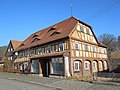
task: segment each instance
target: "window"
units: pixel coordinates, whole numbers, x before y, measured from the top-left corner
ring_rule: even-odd
[[[97,68],[97,62],[95,61],[93,61],[92,66],[93,64],[93,68]]]
[[[39,73],[39,60],[32,60],[31,71],[33,73]]]
[[[13,60],[13,57],[11,56],[7,58],[9,59],[7,60]]]
[[[58,31],[56,31],[54,32],[49,36],[60,34],[60,32]]]
[[[80,29],[83,33],[84,31],[84,30],[83,26],[80,26]]]
[[[85,50],[88,51],[89,49],[89,47],[86,43],[85,48]]]
[[[11,48],[11,51],[13,51],[13,48]]]
[[[93,52],[96,52],[96,48],[97,47],[93,46]]]
[[[80,71],[80,61],[74,61],[74,71]]]
[[[102,49],[101,51],[101,47],[99,47],[99,51],[101,54]]]
[[[40,40],[39,38],[35,38],[32,42],[34,42]]]
[[[28,56],[28,50],[25,50],[25,56]]]
[[[51,50],[53,53],[55,50],[55,46],[53,44]]]
[[[42,54],[42,48],[40,46],[38,49],[38,54]]]
[[[8,52],[10,52],[10,48],[9,47]]]
[[[56,44],[55,47],[55,51],[58,51],[58,44]]]
[[[99,68],[103,68],[102,61],[99,61]]]
[[[107,67],[107,61],[104,61],[104,69],[108,68]]]
[[[34,55],[34,50],[33,47],[30,51],[30,56]]]
[[[52,58],[51,61],[52,67],[51,74],[57,74],[62,75],[63,73],[63,58],[61,57],[57,57],[59,58]]]
[[[89,36],[90,34],[90,33],[89,29],[86,29],[86,32]]]
[[[89,70],[90,68],[90,62],[89,61],[85,61],[84,66],[85,70]]]
[[[77,43],[75,43],[75,49],[79,49],[79,44]]]
[[[64,51],[64,43],[60,43],[59,46],[59,51]]]
[[[47,46],[46,51],[46,53],[51,53],[51,46]]]
[[[19,53],[19,57],[22,57],[23,56],[23,52],[21,50]]]

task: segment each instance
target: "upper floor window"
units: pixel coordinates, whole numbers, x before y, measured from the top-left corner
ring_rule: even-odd
[[[55,51],[55,47],[56,46],[52,45],[51,50],[53,53]]]
[[[25,56],[28,56],[28,50],[25,50]]]
[[[13,51],[13,48],[8,48],[8,52],[9,52]]]
[[[42,48],[40,46],[38,49],[38,54],[42,54]]]
[[[96,52],[96,48],[97,47],[93,46],[93,52]]]
[[[90,33],[89,29],[86,29],[86,33],[90,35]]]
[[[79,44],[77,43],[75,43],[75,49],[79,49]]]
[[[84,30],[83,26],[80,26],[80,29],[83,33],[84,31]]]
[[[51,53],[51,46],[47,46],[46,51],[46,53]]]
[[[19,51],[19,57],[22,57],[24,55],[22,50],[20,53]]]
[[[64,51],[64,43],[60,43],[59,46],[59,51]]]
[[[100,47],[99,46],[99,51],[101,54],[102,51]]]
[[[33,55],[34,55],[34,51],[33,47],[30,51],[30,56]]]
[[[10,48],[8,48],[8,52],[10,52]]]
[[[86,43],[85,48],[85,50],[88,51],[89,49],[89,47]]]
[[[58,51],[58,44],[56,44],[55,47],[55,51]]]

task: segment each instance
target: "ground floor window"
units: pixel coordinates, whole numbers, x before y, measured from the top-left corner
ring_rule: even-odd
[[[84,64],[84,66],[85,70],[89,70],[90,68],[90,62],[89,61],[85,61]]]
[[[57,57],[59,58],[52,58],[51,61],[52,66],[51,73],[52,74],[57,74],[62,75],[63,73],[63,58],[61,57]]]
[[[107,67],[107,61],[104,61],[104,69],[108,68]]]
[[[74,71],[80,71],[80,61],[74,61]]]
[[[32,60],[31,71],[33,73],[39,73],[39,60]]]

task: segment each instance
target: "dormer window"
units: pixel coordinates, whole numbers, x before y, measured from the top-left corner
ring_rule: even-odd
[[[47,32],[54,30],[57,30],[55,29],[57,28],[53,27]]]
[[[33,38],[39,36],[35,34],[34,36],[33,34]]]
[[[35,38],[32,42],[34,42],[40,40],[39,38]]]
[[[54,31],[56,32],[53,32],[50,36],[58,34],[60,34],[60,32],[58,31]]]
[[[19,45],[22,46],[24,46],[24,44]]]

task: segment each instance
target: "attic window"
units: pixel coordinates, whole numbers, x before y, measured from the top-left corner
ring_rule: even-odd
[[[35,38],[32,42],[34,42],[40,40],[39,38]]]
[[[53,27],[47,32],[54,30],[57,30],[55,29],[57,28]]]
[[[58,34],[60,34],[60,32],[56,31],[54,32],[50,35],[50,36]]]
[[[39,36],[35,34],[34,36],[33,34],[33,38]]]
[[[24,46],[24,44],[19,45],[22,46]]]

